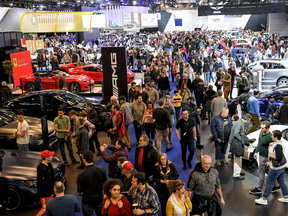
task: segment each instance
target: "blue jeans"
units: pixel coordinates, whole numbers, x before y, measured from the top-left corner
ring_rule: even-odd
[[[226,152],[228,145],[228,141],[221,140],[223,141],[219,144],[218,142],[215,142],[215,158],[216,160],[225,159]]]
[[[69,154],[70,159],[73,161],[75,160],[75,158],[73,154],[72,144],[69,135],[66,143],[64,138],[58,138],[57,136],[57,140],[59,145],[62,158],[64,162],[67,162],[67,158],[65,152],[65,148],[64,144],[66,144]]]
[[[204,86],[208,86],[209,84],[209,82],[210,72],[204,72]]]
[[[274,115],[273,114],[269,114],[269,120],[271,124],[274,123]]]
[[[212,82],[214,82],[213,73],[213,69],[210,69],[209,76],[209,84],[212,78]]]
[[[285,166],[284,168],[277,170],[270,169],[268,173],[268,177],[266,183],[266,188],[264,193],[263,194],[263,198],[266,199],[268,198],[272,190],[274,182],[277,180],[281,188],[282,193],[284,198],[288,198],[288,189],[284,179]]]
[[[230,98],[232,98],[232,94],[234,86],[234,83],[231,83],[231,87],[229,92],[230,96]]]

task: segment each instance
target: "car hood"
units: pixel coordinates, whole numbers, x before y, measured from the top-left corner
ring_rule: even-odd
[[[21,78],[27,79],[34,78],[36,77],[32,74],[26,74],[28,75],[23,75]]]
[[[42,160],[40,156],[41,152],[24,151],[12,150],[8,150],[4,149],[6,150],[0,150],[5,152],[5,156],[3,158],[3,174],[2,172],[3,177],[7,178],[11,178],[23,180],[36,180],[37,178],[37,167],[41,162]],[[55,173],[55,168],[59,171],[58,166],[60,169],[60,162],[58,158],[54,157],[53,156],[52,166]]]
[[[135,76],[135,73],[131,72],[133,71],[127,70],[127,75],[134,76]]]
[[[90,82],[93,83],[95,82],[93,79],[87,76],[83,75],[71,75],[68,77],[66,77],[66,81],[70,81],[68,80],[75,81],[75,80],[79,81],[81,80],[89,82],[89,78],[90,80]]]
[[[25,116],[25,120],[26,120],[29,126],[29,134],[32,135],[40,135],[42,134],[41,119],[39,118],[29,117]],[[13,122],[0,128],[0,134],[10,134],[12,135],[16,130],[18,126],[18,121],[13,121]],[[52,121],[47,121],[48,127],[48,132],[54,130],[54,125]]]

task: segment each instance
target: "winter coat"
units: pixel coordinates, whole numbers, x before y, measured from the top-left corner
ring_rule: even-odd
[[[238,157],[243,156],[244,154],[244,145],[249,146],[249,138],[246,136],[245,131],[245,124],[242,119],[239,119],[239,120],[233,123],[233,127],[232,127],[229,139],[229,143],[231,144],[230,149],[231,153]]]
[[[144,172],[146,176],[146,179],[148,179],[148,177],[153,175],[153,169],[154,165],[158,162],[159,154],[156,148],[154,147],[152,142],[150,140],[148,144],[144,147],[143,162],[143,166]],[[136,147],[135,156],[134,168],[139,171],[139,166],[138,162],[140,151],[142,147],[140,146]]]
[[[125,103],[120,104],[120,112],[124,114],[124,120],[125,126],[129,126],[133,121],[132,112],[131,104],[127,102],[123,102]]]
[[[212,120],[211,126],[211,130],[213,137],[218,138],[222,141],[224,141],[224,129],[223,118],[220,113],[219,115],[215,116]],[[230,117],[231,116],[228,116],[229,126],[231,131],[232,125],[232,121]]]
[[[118,110],[117,117],[117,131],[118,135],[120,138],[124,136],[125,134],[125,126],[124,117],[123,113],[122,113],[119,111]],[[113,117],[115,113],[113,113],[115,112],[111,113],[110,119],[112,120],[112,116]]]
[[[201,120],[200,122],[200,118],[197,110],[198,108],[194,103],[190,103],[190,104],[187,102],[185,107],[188,112],[189,115],[190,116],[188,117],[192,119],[194,123],[196,123],[200,124]]]
[[[205,89],[203,85],[201,85],[198,83],[195,88],[194,91],[195,96],[198,106],[201,102],[202,104],[204,100],[204,95]]]
[[[207,112],[211,112],[211,106],[213,98],[216,98],[217,97],[217,93],[213,90],[207,90],[204,94],[204,111]]]
[[[39,77],[38,76],[35,80],[35,91],[41,91],[42,89],[41,78]]]
[[[122,147],[119,149],[115,149],[117,148],[113,145],[108,145],[108,149],[112,151],[114,153],[110,156],[109,157],[105,151],[101,152],[101,155],[104,161],[108,163],[109,163],[108,170],[108,175],[112,177],[114,177],[116,172],[118,168],[117,161],[119,157],[124,157],[128,158],[128,149],[126,147]]]

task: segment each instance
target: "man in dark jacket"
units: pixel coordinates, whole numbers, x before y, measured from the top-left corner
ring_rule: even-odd
[[[196,103],[199,108],[203,107],[204,99],[204,91],[205,93],[204,83],[202,79],[199,79],[198,84],[195,86],[194,93],[196,99]],[[206,119],[208,118],[204,116],[206,115],[205,114],[203,108],[201,111],[201,116],[203,120]]]
[[[241,106],[241,110],[242,114],[247,113],[248,113],[247,104],[248,106],[248,99],[253,95],[249,94],[250,90],[249,86],[248,88],[247,86],[244,90],[244,92],[240,95],[239,100],[239,105]]]
[[[161,98],[165,98],[165,96],[169,94],[170,96],[170,83],[168,77],[166,76],[165,75],[164,71],[162,71],[161,74],[159,81],[158,87],[158,91],[160,94]]]
[[[217,97],[217,93],[213,90],[213,86],[209,84],[208,89],[204,94],[204,100],[203,105],[204,103],[203,107],[205,108],[203,108],[205,113],[208,112],[208,124],[210,124],[211,120],[211,108],[212,100]]]
[[[76,123],[76,125],[79,129],[77,133],[77,135],[75,139],[76,146],[78,150],[78,154],[80,158],[81,163],[80,166],[77,167],[77,169],[84,169],[85,166],[82,159],[83,153],[84,151],[89,149],[89,140],[88,131],[84,126],[84,121],[86,121],[82,118],[77,118]]]
[[[0,99],[4,100],[9,99],[13,97],[12,94],[11,88],[10,90],[7,86],[7,84],[4,80],[1,84],[2,85],[1,92],[1,97]]]
[[[59,70],[59,63],[56,56],[55,55],[53,59],[52,57],[51,63],[50,61],[52,67],[52,71],[57,70]]]
[[[203,148],[203,145],[201,145],[200,138],[200,133],[199,126],[201,122],[199,115],[200,111],[201,113],[202,108],[198,108],[194,103],[195,99],[193,96],[190,96],[186,105],[186,110],[188,111],[189,115],[189,119],[192,119],[194,124],[196,128],[197,139],[196,143],[196,147],[199,148]]]
[[[78,55],[74,50],[72,53],[72,63],[74,63],[78,62]]]
[[[187,73],[183,74],[183,79],[182,77],[179,81],[179,88],[181,88],[182,84],[185,83],[186,84],[188,89],[191,91],[191,79],[189,79],[187,74],[185,74]]]
[[[153,169],[154,165],[158,162],[159,154],[155,147],[154,147],[152,143],[147,135],[142,135],[139,140],[139,144],[136,149],[135,154],[135,160],[134,165],[135,169],[139,172],[144,172],[147,180],[150,185],[153,185],[153,177],[152,179],[153,173]]]
[[[137,170],[133,168],[133,166],[131,162],[130,161],[126,161],[121,164],[122,169],[122,173],[125,177],[123,181],[123,186],[122,191],[129,191],[129,189],[130,189],[132,185],[131,180],[132,182],[132,178],[137,172]]]
[[[53,189],[55,181],[55,177],[52,165],[51,164],[52,158],[55,153],[55,152],[47,150],[44,150],[40,155],[42,159],[42,162],[38,165],[37,170],[37,187],[38,195],[40,199],[42,205],[42,209],[38,212],[37,216],[41,216],[45,215],[46,209],[46,205],[49,200],[53,198],[53,193],[54,193]]]
[[[200,78],[200,74],[198,73],[195,74],[195,79],[192,81],[191,86],[191,90],[190,88],[191,92],[191,96],[193,93],[193,91],[195,91],[197,85],[201,79]],[[187,87],[188,89],[188,86]]]
[[[124,138],[118,138],[117,142],[116,142],[114,147],[114,145],[110,145],[102,144],[104,145],[100,147],[102,157],[105,162],[109,163],[108,172],[108,176],[111,178],[115,178],[115,175],[118,168],[117,161],[119,157],[124,157],[128,158],[128,149],[126,148],[126,144]],[[113,152],[111,156],[108,156],[105,150],[108,149],[112,151]]]
[[[245,131],[245,124],[246,124],[250,121],[251,117],[249,114],[247,114],[242,116],[242,118],[237,121],[233,123],[233,127],[232,127],[229,139],[229,143],[231,144],[230,149],[231,153],[234,154],[233,176],[234,179],[240,180],[244,180],[245,178],[240,175],[245,175],[245,173],[241,173],[242,165],[242,157],[244,154],[244,145],[249,146],[249,138],[246,136]]]
[[[103,196],[103,184],[107,181],[106,170],[101,166],[94,165],[93,160],[93,153],[89,150],[83,151],[83,161],[85,165],[84,171],[79,174],[77,178],[77,189],[78,195],[82,196],[82,210],[84,216],[92,216],[94,210],[97,216],[101,216]]]
[[[211,130],[212,134],[215,139],[215,153],[216,163],[218,166],[221,165],[221,162],[226,164],[228,163],[226,159],[225,160],[226,151],[228,146],[228,142],[232,125],[232,121],[229,115],[229,109],[225,107],[224,107],[219,115],[215,116],[212,120],[211,126]]]

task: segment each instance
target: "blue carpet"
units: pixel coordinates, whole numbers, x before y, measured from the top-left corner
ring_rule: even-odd
[[[168,157],[168,159],[174,163],[179,174],[179,179],[180,179],[186,183],[187,181],[189,172],[193,169],[194,169],[196,161],[196,147],[192,163],[192,169],[183,170],[183,165],[181,157],[181,148],[180,143],[175,133],[176,119],[174,115],[174,122],[175,122],[172,129],[172,133],[171,140],[174,147],[174,149],[169,152],[166,153]],[[129,128],[129,132],[131,145],[132,149],[129,153],[128,158],[129,161],[134,165],[135,154],[135,150],[137,145],[134,128],[132,124],[131,124]],[[97,165],[102,165],[108,174],[108,163],[105,162],[102,157],[101,157],[97,163]],[[170,80],[171,89],[173,89],[170,96],[171,102],[174,95],[174,94],[173,90],[176,89],[175,83],[171,82]],[[162,140],[162,144],[161,149],[164,150],[166,149],[165,144],[163,138]],[[80,203],[82,198],[76,193],[75,195]],[[75,215],[77,216],[83,216],[82,212],[77,214]],[[157,139],[155,134],[155,145],[157,140]],[[107,151],[107,153],[111,155],[111,151]],[[189,152],[187,149],[187,159],[188,157]],[[160,211],[159,216],[161,216],[161,212]],[[143,134],[145,134],[145,131],[143,131]],[[96,216],[95,213],[93,214]],[[186,189],[186,184],[185,187]]]

